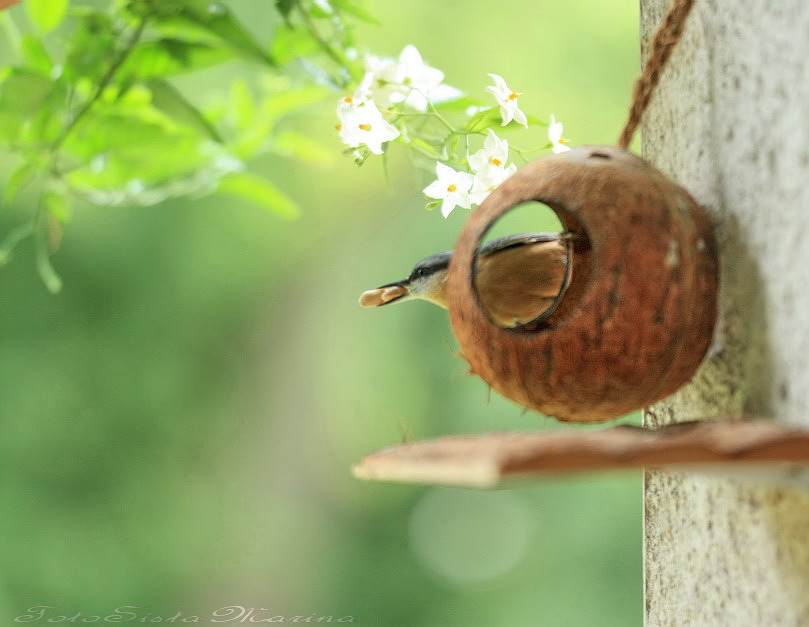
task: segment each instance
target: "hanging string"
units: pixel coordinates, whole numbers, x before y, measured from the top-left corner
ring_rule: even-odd
[[[653,93],[659,82],[662,71],[675,46],[682,36],[686,20],[694,4],[694,0],[674,0],[672,7],[654,36],[648,60],[641,75],[635,85],[628,119],[619,138],[619,147],[627,149],[640,122],[650,102]]]

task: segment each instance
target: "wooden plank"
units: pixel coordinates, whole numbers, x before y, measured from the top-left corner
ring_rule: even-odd
[[[355,476],[361,479],[486,488],[495,487],[511,480],[537,479],[557,474],[639,468],[727,468],[742,465],[771,466],[776,465],[792,467],[809,464],[809,430],[798,429],[767,420],[743,421],[720,421],[683,423],[652,429],[624,425],[595,430],[566,429],[535,432],[498,432],[470,435],[457,435],[395,445],[368,455],[352,469]]]

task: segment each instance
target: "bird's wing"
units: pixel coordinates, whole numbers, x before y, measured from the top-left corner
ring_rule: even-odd
[[[562,239],[560,233],[524,233],[504,237],[496,239],[482,246],[479,251],[481,255],[486,256],[523,245],[544,242],[558,241]]]

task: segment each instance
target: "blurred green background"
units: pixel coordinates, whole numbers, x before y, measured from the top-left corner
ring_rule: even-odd
[[[30,243],[21,245],[12,263],[0,270],[0,554],[3,563],[0,609],[7,622],[34,606],[55,606],[49,616],[79,612],[106,615],[121,606],[140,606],[138,616],[199,615],[204,623],[218,607],[270,608],[262,616],[354,616],[359,624],[383,627],[422,626],[641,625],[641,481],[639,473],[567,478],[492,492],[365,483],[352,478],[349,469],[363,454],[401,440],[497,429],[557,429],[556,423],[504,401],[466,373],[444,311],[423,303],[365,311],[356,304],[361,291],[404,277],[417,259],[451,247],[465,216],[459,209],[447,219],[424,211],[421,190],[431,179],[394,146],[387,179],[378,160],[359,168],[341,154],[331,101],[299,120],[300,128],[334,147],[334,164],[320,169],[268,157],[257,166],[305,207],[300,219],[287,223],[257,208],[211,198],[175,201],[148,208],[77,207],[53,263],[66,283],[61,295],[49,296],[37,275]],[[572,145],[616,142],[639,66],[636,0],[517,0],[498,6],[488,2],[375,1],[368,5],[382,26],[359,26],[358,39],[378,55],[397,56],[405,44],[415,44],[429,63],[445,71],[447,83],[484,99],[489,72],[501,74],[522,96],[523,109],[546,119],[555,112]],[[241,0],[230,4],[258,36],[268,40],[272,10],[267,1]],[[0,233],[7,233],[30,198],[25,195],[0,216]],[[507,136],[519,147],[542,145],[545,135],[541,130]],[[194,78],[203,103],[206,89],[224,88],[207,75]]]

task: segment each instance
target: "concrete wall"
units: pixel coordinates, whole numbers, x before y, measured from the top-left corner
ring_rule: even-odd
[[[712,353],[690,385],[645,413],[645,424],[652,426],[693,419],[711,419],[746,413],[809,426],[809,3],[805,0],[697,0],[684,36],[664,73],[642,128],[643,156],[687,188],[712,214],[720,244],[722,270],[721,317]],[[646,625],[719,625],[772,626],[809,625],[809,490],[666,472],[647,472],[645,485]],[[672,0],[641,0],[643,49],[667,10]]]

